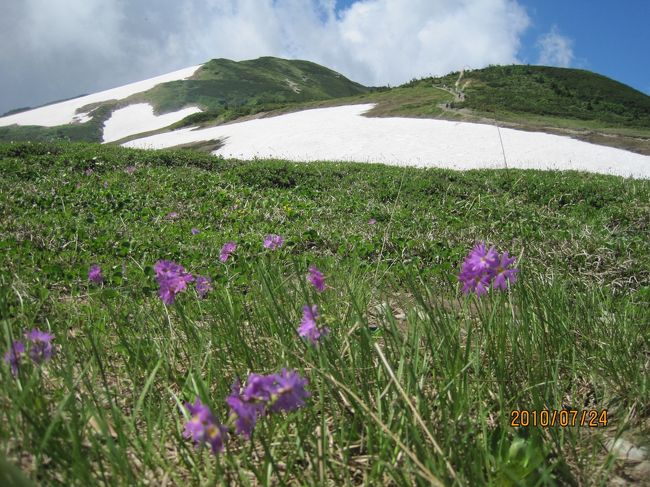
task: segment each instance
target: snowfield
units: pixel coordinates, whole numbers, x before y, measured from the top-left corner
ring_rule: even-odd
[[[198,65],[172,72],[167,74],[89,95],[4,117],[0,118],[0,126],[16,125],[35,125],[51,127],[75,122],[82,123],[90,119],[87,114],[76,114],[78,109],[88,104],[111,100],[118,100],[126,98],[134,94],[146,91],[161,83],[185,79],[191,76],[202,65]],[[137,130],[137,134],[143,130]]]
[[[512,168],[552,170],[576,170],[638,178],[650,178],[650,157],[619,149],[592,144],[562,136],[500,128],[506,160],[505,164],[498,129],[492,125],[413,118],[373,118],[361,116],[374,104],[366,104],[309,110],[202,129],[188,128],[125,142],[124,147],[156,149],[215,139],[223,139],[226,145],[213,153],[229,158],[249,159],[258,158],[276,158],[297,161],[327,160],[381,163],[421,167],[437,167],[461,170],[479,168]]]
[[[155,116],[152,105],[145,103],[137,103],[114,111],[109,119],[104,123],[103,138],[103,142],[112,142],[134,134],[160,129],[181,120],[187,116],[202,111],[197,107],[189,107],[178,111]]]

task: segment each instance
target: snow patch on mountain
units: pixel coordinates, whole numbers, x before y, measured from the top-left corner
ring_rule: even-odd
[[[201,129],[189,128],[138,139],[122,144],[127,147],[162,148],[216,139],[225,140],[225,145],[214,153],[229,158],[249,159],[260,158],[277,158],[298,161],[330,160],[337,161],[372,162],[421,167],[436,167],[462,170],[482,168],[504,168],[576,170],[638,178],[650,178],[650,157],[619,149],[597,145],[561,136],[502,128],[491,125],[416,118],[374,118],[361,116],[374,104],[365,104],[315,109]]]
[[[178,111],[155,116],[153,108],[149,103],[138,103],[114,111],[109,119],[104,123],[103,138],[103,142],[112,142],[131,135],[160,129],[179,121],[187,116],[202,111],[197,107],[188,107]]]
[[[0,118],[0,126],[16,125],[34,125],[51,127],[75,122],[82,123],[91,119],[85,114],[77,114],[77,110],[87,105],[110,100],[121,100],[134,94],[146,91],[159,84],[171,81],[182,80],[192,76],[201,65],[186,68],[145,80],[66,101],[30,110],[13,115]],[[75,116],[79,117],[76,121]]]

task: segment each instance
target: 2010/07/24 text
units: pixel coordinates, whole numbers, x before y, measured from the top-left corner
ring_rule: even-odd
[[[510,427],[527,427],[531,426],[536,427],[554,427],[558,426],[563,427],[587,426],[592,428],[605,427],[609,424],[607,409],[599,410],[595,409],[591,410],[572,410],[568,409],[558,410],[534,410],[519,409],[511,411]]]

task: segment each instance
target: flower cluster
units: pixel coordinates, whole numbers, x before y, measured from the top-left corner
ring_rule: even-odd
[[[194,404],[186,403],[185,406],[189,413],[191,418],[185,424],[185,428],[183,434],[184,438],[191,438],[197,445],[206,444],[210,446],[213,453],[218,453],[222,451],[224,446],[228,439],[228,432],[226,427],[218,423],[209,408],[209,407],[201,403],[200,399],[197,397]]]
[[[221,452],[228,439],[228,432],[231,428],[238,434],[249,439],[258,419],[269,413],[278,413],[284,411],[292,411],[305,405],[305,400],[311,395],[305,388],[308,382],[296,372],[283,369],[279,374],[263,375],[251,373],[244,388],[238,380],[233,384],[231,393],[225,400],[231,411],[226,425],[219,424],[208,407],[197,398],[194,404],[186,403],[185,406],[191,417],[185,424],[184,436],[193,440],[198,445],[209,444],[213,453]]]
[[[324,277],[323,275],[316,266],[313,265],[309,267],[307,279],[314,287],[318,292],[324,291],[326,286],[324,281]]]
[[[10,365],[11,371],[14,376],[17,375],[22,354],[25,352],[25,348],[24,344],[20,341],[13,341],[11,345],[10,350],[5,353],[4,357],[4,361]]]
[[[297,330],[300,337],[305,338],[310,341],[313,345],[317,345],[321,338],[327,335],[330,331],[327,327],[319,328],[315,322],[320,316],[316,305],[306,306],[303,306],[303,316],[300,325]],[[313,285],[317,292],[323,292],[326,288],[324,276],[316,266],[312,265],[308,271],[307,280]]]
[[[197,293],[202,300],[208,292],[212,289],[211,279],[209,277],[201,276],[197,276],[195,286],[196,284],[196,289]]]
[[[317,326],[316,321],[320,316],[316,305],[303,307],[303,315],[300,326],[297,330],[300,336],[309,340],[312,344],[316,345],[320,339],[328,334],[330,330],[326,327],[320,328]]]
[[[225,243],[222,248],[220,252],[220,261],[222,262],[226,262],[227,260],[233,252],[235,252],[237,245],[234,241],[230,241],[226,243]]]
[[[274,234],[270,234],[265,237],[263,244],[265,248],[273,250],[282,246],[284,242],[284,240],[282,236]]]
[[[180,265],[170,261],[164,260],[159,260],[154,266],[154,270],[156,274],[156,279],[160,287],[159,291],[159,295],[162,301],[166,304],[173,304],[177,294],[185,290],[189,282],[192,282],[196,279]]]
[[[54,338],[53,334],[36,329],[33,329],[29,332],[25,333],[25,337],[29,344],[28,355],[34,363],[39,364],[50,361],[55,353],[55,349],[51,342]],[[10,365],[11,371],[15,377],[18,373],[22,356],[27,351],[24,343],[20,341],[13,341],[9,351],[4,354],[4,361]]]
[[[475,246],[466,258],[462,265],[458,278],[463,284],[463,293],[468,294],[474,291],[478,297],[485,294],[491,285],[495,289],[507,290],[508,284],[513,284],[516,280],[516,275],[519,271],[518,269],[509,267],[517,260],[513,257],[510,257],[507,251],[501,254],[496,251],[494,247],[487,248],[486,244],[482,242]]]
[[[258,418],[269,412],[291,411],[304,406],[305,400],[311,395],[304,389],[308,381],[300,377],[298,373],[284,369],[280,373],[269,375],[250,374],[246,384],[243,389],[238,381],[233,384],[232,391],[226,400],[231,412],[231,421],[234,421],[236,433],[249,438]]]
[[[103,278],[101,269],[99,265],[94,264],[90,267],[88,275],[88,279],[92,282],[96,284],[100,284],[103,282]]]

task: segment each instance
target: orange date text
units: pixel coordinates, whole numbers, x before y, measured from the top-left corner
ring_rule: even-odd
[[[595,409],[589,410],[575,410],[571,409],[553,410],[544,409],[540,410],[533,410],[520,409],[512,410],[510,414],[510,427],[577,427],[575,426],[595,428],[608,426],[608,413],[606,409],[599,410]]]

